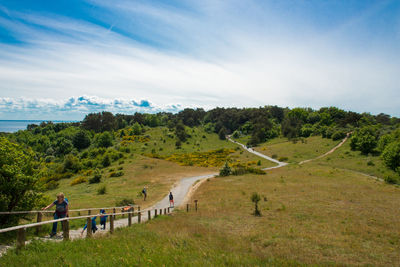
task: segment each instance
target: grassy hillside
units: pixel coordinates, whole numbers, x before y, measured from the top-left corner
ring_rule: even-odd
[[[350,142],[346,142],[345,144],[330,155],[324,158],[322,158],[316,161],[320,164],[334,167],[339,168],[347,169],[360,172],[378,177],[384,179],[386,175],[391,174],[396,175],[395,172],[385,167],[380,156],[368,155],[364,155],[358,151],[352,151],[350,147]]]
[[[86,182],[71,186],[71,182],[78,177],[83,176],[79,174],[67,179],[63,179],[59,181],[59,188],[45,192],[53,198],[60,191],[64,192],[70,201],[72,208],[111,206],[115,205],[116,201],[126,198],[133,199],[137,205],[150,206],[162,198],[168,191],[174,183],[185,177],[195,176],[218,171],[219,167],[227,160],[234,162],[239,161],[245,164],[248,163],[261,168],[275,165],[268,160],[262,159],[238,147],[237,145],[225,140],[220,140],[216,134],[210,134],[199,128],[193,128],[190,137],[187,142],[183,144],[181,149],[176,149],[175,144],[176,139],[168,137],[170,133],[166,127],[149,128],[144,135],[149,140],[145,142],[132,142],[128,144],[131,152],[126,158],[114,163],[109,167],[102,169],[102,181],[98,184],[90,184]],[[219,166],[200,167],[195,164],[188,166],[165,160],[148,157],[155,150],[157,154],[166,157],[173,154],[182,154],[186,156],[196,152],[200,153],[217,150],[219,149],[229,149],[232,151],[227,158],[222,159]],[[144,204],[140,192],[143,186],[148,186],[149,199]],[[98,195],[97,191],[100,186],[106,186],[108,192],[104,195]],[[121,177],[110,177],[110,173],[120,170],[124,173]],[[261,165],[256,165],[259,160]]]
[[[30,246],[18,256],[11,253],[0,259],[0,265],[17,265],[22,264],[36,266],[45,264],[51,266],[63,264],[73,266],[83,265],[90,266],[98,265],[103,266],[118,264],[129,266],[137,264],[154,265],[269,265],[276,266],[301,264],[322,265],[357,265],[396,266],[400,259],[398,252],[400,248],[399,232],[400,226],[400,215],[397,210],[400,199],[400,189],[354,173],[312,163],[301,166],[294,165],[269,171],[266,176],[246,175],[212,179],[201,186],[192,198],[199,200],[199,212],[177,212],[171,217],[154,220],[148,224],[118,231],[114,236],[86,241],[82,240],[57,244],[37,244]],[[254,205],[249,198],[254,191],[262,195],[260,205],[262,216],[257,218],[252,215]]]
[[[269,141],[261,144],[254,149],[266,155],[279,159],[283,159],[288,158],[284,161],[291,163],[297,163],[301,161],[314,158],[327,152],[339,143],[341,141],[334,141],[330,139],[323,138],[320,136],[314,136],[305,138],[295,141],[290,141],[286,138],[276,138]]]

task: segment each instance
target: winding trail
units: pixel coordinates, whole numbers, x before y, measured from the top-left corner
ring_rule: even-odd
[[[315,158],[306,160],[299,162],[299,165],[315,160],[322,158],[332,153],[337,149],[341,147],[348,139],[351,133],[350,131],[349,133],[347,133],[345,138],[336,146],[329,151]]]

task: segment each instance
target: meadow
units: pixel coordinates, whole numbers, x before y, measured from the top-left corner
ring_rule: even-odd
[[[377,181],[359,174],[313,163],[302,165],[293,165],[269,171],[266,175],[253,175],[218,177],[204,182],[191,198],[199,200],[199,212],[176,211],[172,216],[161,217],[145,224],[119,230],[113,235],[102,238],[59,243],[60,244],[38,243],[28,246],[19,256],[13,253],[9,253],[0,259],[0,264],[9,265],[24,264],[34,266],[45,264],[51,266],[62,265],[77,266],[81,264],[88,266],[104,266],[118,264],[125,266],[138,265],[190,265],[194,266],[217,265],[322,266],[353,265],[397,266],[400,259],[398,252],[400,248],[399,230],[400,226],[398,207],[400,200],[400,188]],[[256,218],[253,214],[254,205],[249,198],[254,191],[261,195],[260,207],[262,216]]]

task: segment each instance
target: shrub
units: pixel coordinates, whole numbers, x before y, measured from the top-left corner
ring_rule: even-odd
[[[57,188],[58,188],[59,184],[59,183],[53,180],[50,181],[44,185],[44,186],[46,190],[53,190]]]
[[[110,177],[119,177],[124,175],[124,172],[122,171],[118,171],[110,173]]]
[[[134,200],[129,198],[126,198],[116,201],[116,206],[123,206],[134,205]]]
[[[284,162],[288,161],[288,157],[280,157],[278,160],[282,162]]]
[[[66,156],[65,157],[63,165],[63,172],[67,172],[68,170],[74,172],[74,173],[78,172],[81,168],[81,166],[79,162],[78,158],[71,154],[69,154]]]
[[[396,142],[394,142],[387,145],[384,150],[381,156],[385,165],[391,169],[393,170],[397,170],[400,166],[400,141]]]
[[[105,155],[102,160],[102,162],[101,162],[103,167],[107,167],[110,166],[111,162],[111,161],[108,155]]]
[[[96,170],[96,171],[93,177],[89,179],[89,184],[98,183],[100,183],[102,175],[101,174],[99,170]]]
[[[278,155],[276,154],[274,154],[271,156],[273,159],[277,159],[278,157]]]
[[[230,167],[227,162],[226,162],[223,168],[220,170],[219,175],[223,177],[225,176],[229,176],[230,175],[232,171]]]
[[[120,165],[121,165],[125,163],[124,160],[121,160],[117,163]]]
[[[336,131],[332,134],[331,139],[335,141],[340,140],[346,137],[346,133],[343,131],[337,130],[339,131]]]
[[[258,160],[257,162],[257,166],[261,166],[261,160]]]
[[[258,193],[254,192],[251,197],[251,201],[255,204],[254,216],[261,216],[261,213],[259,209],[258,208],[258,203],[261,199],[260,195]]]
[[[367,165],[370,166],[375,166],[375,165],[371,160],[367,162]]]
[[[386,183],[391,184],[398,184],[400,183],[399,178],[394,175],[391,174],[386,176],[385,177],[384,179]]]
[[[100,186],[97,191],[97,193],[98,195],[102,195],[106,194],[107,190],[106,186],[104,185],[102,186]]]
[[[76,178],[69,184],[72,186],[83,183],[87,182],[87,179],[84,177],[81,176]]]

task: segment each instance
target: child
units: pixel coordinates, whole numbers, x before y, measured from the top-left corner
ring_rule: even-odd
[[[96,218],[98,217],[94,216],[91,220],[92,220],[92,229],[91,229],[94,234],[98,229],[96,225]],[[82,236],[84,232],[87,228],[87,223],[86,223],[81,233]]]
[[[106,224],[108,215],[103,215],[106,214],[104,209],[101,209],[100,212],[100,214],[104,214],[100,216],[100,223],[102,227],[101,229],[104,230],[106,229]]]
[[[170,207],[174,207],[174,201],[173,196],[171,191],[169,195]]]
[[[57,200],[50,204],[46,207],[42,208],[42,210],[45,210],[50,208],[54,206],[56,206],[56,209],[54,214],[54,218],[55,220],[58,219],[68,217],[68,202],[65,198],[63,193],[59,192],[61,193],[57,194]],[[50,237],[54,237],[56,235],[57,231],[57,222],[54,222],[53,225],[52,231],[50,235]]]

